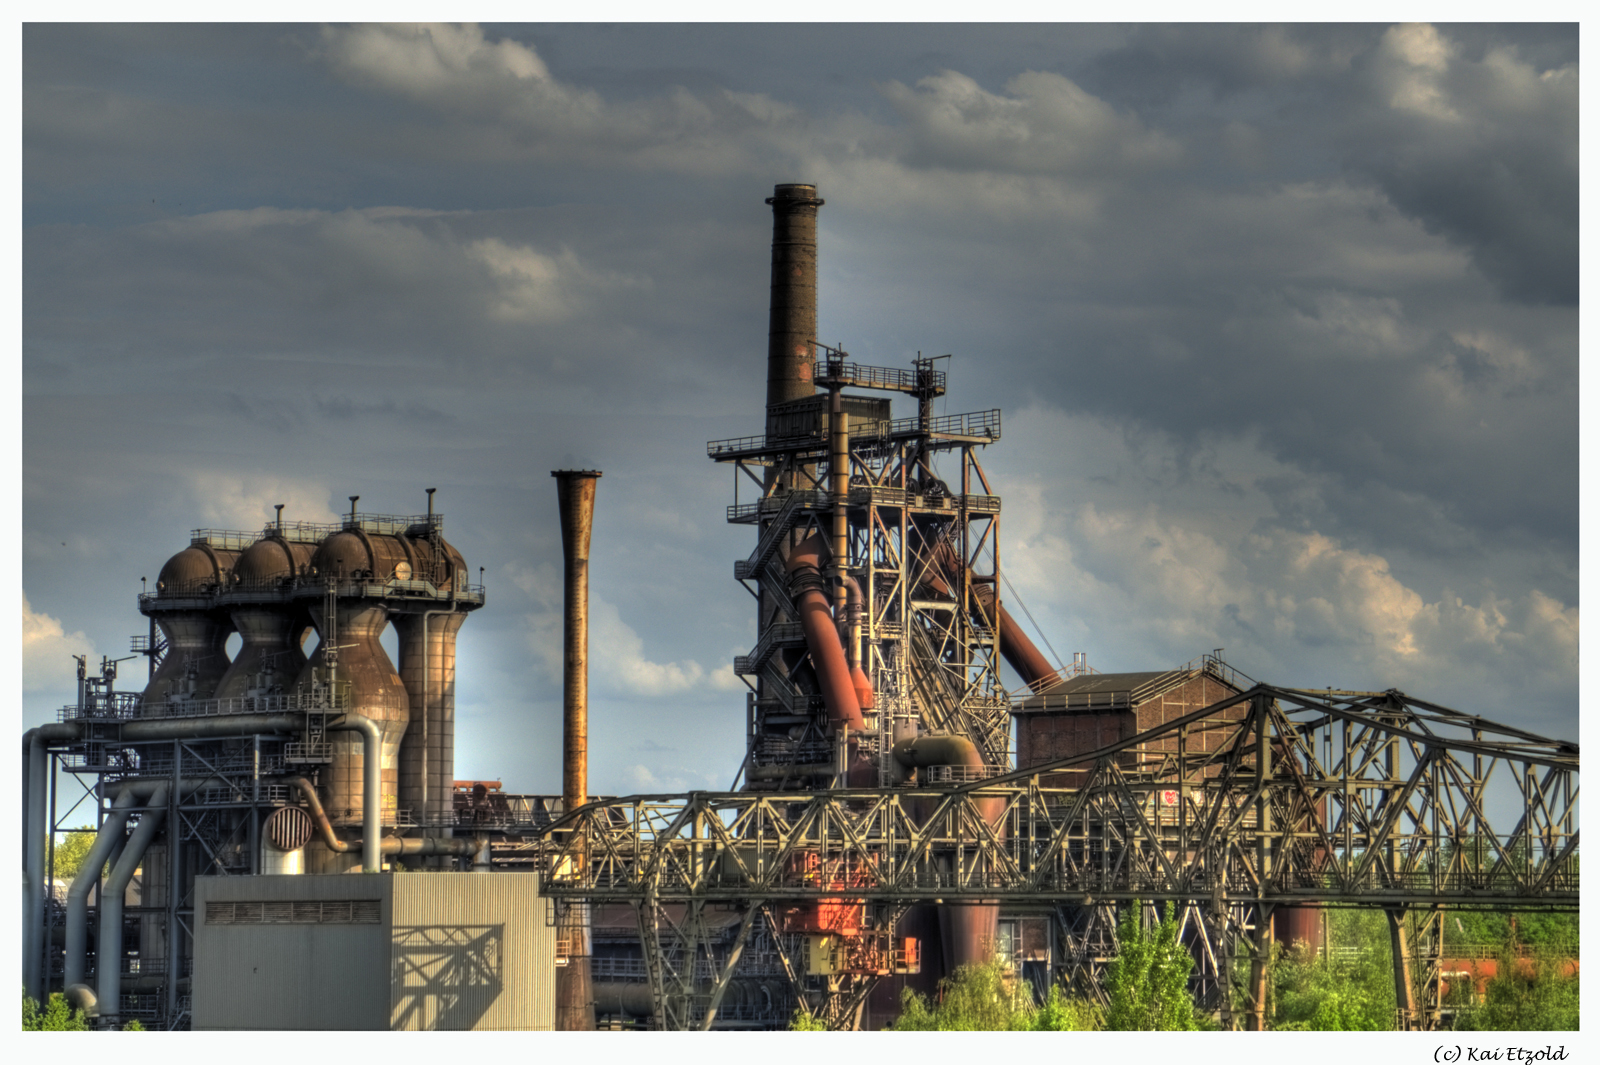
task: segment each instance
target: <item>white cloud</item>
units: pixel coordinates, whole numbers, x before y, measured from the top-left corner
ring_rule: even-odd
[[[1181,158],[1181,149],[1169,136],[1148,129],[1132,114],[1121,114],[1068,79],[1050,72],[1027,71],[1007,82],[1004,96],[987,92],[974,79],[951,69],[918,81],[915,89],[890,81],[882,90],[910,128],[912,161],[969,169],[1069,175],[1099,175],[1172,165]]]
[[[22,603],[22,646],[23,688],[25,692],[48,691],[72,691],[76,689],[76,666],[72,659],[74,654],[86,656],[92,665],[97,665],[98,654],[92,641],[81,630],[68,633],[60,620],[42,612],[34,612],[25,591]]]
[[[533,49],[511,40],[487,41],[477,25],[403,24],[322,28],[321,55],[338,74],[434,107],[467,108],[506,103],[513,95],[533,91],[569,96],[554,83],[546,66]]]
[[[262,528],[276,517],[275,505],[282,502],[284,522],[332,523],[340,519],[327,504],[331,494],[326,482],[305,478],[297,478],[251,472],[212,470],[191,471],[187,476],[190,500],[183,509],[206,527],[253,532]]]
[[[645,656],[645,642],[631,625],[624,621],[618,607],[591,591],[589,644],[590,656],[589,682],[593,690],[621,695],[645,697],[671,696],[705,689],[725,691],[742,687],[730,665],[709,670],[695,660],[656,662]],[[552,684],[561,685],[564,667],[562,648],[563,610],[563,579],[559,568],[549,563],[533,567],[511,562],[504,568],[513,583],[537,604],[525,617],[528,628],[528,643]]]
[[[1401,688],[1417,696],[1505,717],[1504,706],[1526,698],[1556,709],[1577,690],[1579,610],[1534,587],[1507,598],[1496,591],[1492,572],[1475,581],[1455,569],[1455,588],[1426,586],[1399,578],[1387,557],[1318,530],[1305,513],[1291,524],[1277,509],[1283,482],[1300,482],[1301,503],[1318,492],[1317,481],[1239,442],[1224,442],[1185,459],[1158,433],[1119,434],[1110,418],[1076,418],[1032,409],[1011,420],[1024,447],[1080,457],[1048,474],[1006,478],[1006,571],[1058,650],[1088,650],[1093,664],[1111,670],[1168,668],[1216,646],[1227,647],[1230,661],[1260,679],[1289,684]]]

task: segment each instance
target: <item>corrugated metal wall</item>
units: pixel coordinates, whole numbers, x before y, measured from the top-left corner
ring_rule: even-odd
[[[387,1028],[392,877],[379,875],[312,876],[196,877],[194,973],[192,999],[192,1027],[196,1030],[241,1029],[298,1030],[367,1030]],[[295,920],[294,903],[322,900],[373,900],[379,900],[379,921],[372,923],[326,923]],[[240,903],[259,903],[276,909],[258,914],[230,912],[228,923],[218,923],[213,908],[221,905],[237,912]]]
[[[192,1025],[197,1030],[553,1030],[555,933],[533,873],[428,873],[231,877],[200,877],[196,879],[195,960]]]
[[[392,979],[389,1027],[395,1030],[552,1030],[554,1017],[554,930],[546,920],[547,901],[537,896],[537,875],[521,873],[420,873],[395,876],[392,938]]]

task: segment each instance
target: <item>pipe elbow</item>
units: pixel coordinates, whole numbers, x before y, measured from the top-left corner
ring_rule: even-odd
[[[97,1018],[99,1014],[98,1000],[95,993],[88,985],[81,983],[72,983],[64,989],[64,996],[69,1005],[82,1011],[86,1018]]]
[[[786,564],[786,572],[793,576],[797,571],[808,567],[820,571],[822,567],[822,557],[827,545],[820,535],[813,534],[792,549]]]
[[[913,739],[899,741],[892,746],[892,754],[895,760],[907,769],[928,767],[940,765],[956,765],[979,767],[984,765],[981,753],[969,738],[958,736],[920,736]]]

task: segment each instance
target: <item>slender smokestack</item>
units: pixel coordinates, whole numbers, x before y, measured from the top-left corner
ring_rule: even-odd
[[[590,470],[551,471],[557,480],[564,559],[563,803],[568,812],[587,802],[587,709],[588,563],[596,483],[602,472]],[[557,938],[567,940],[568,962],[557,973],[556,1029],[568,1031],[592,1031],[595,1025],[590,966],[589,922],[586,904],[574,903],[558,922]],[[579,870],[586,864],[586,855],[578,852],[572,856]]]
[[[825,202],[816,196],[816,186],[808,184],[783,184],[775,187],[774,195],[765,202],[773,207],[773,231],[767,405],[794,401],[814,394],[813,373],[817,318],[816,220],[818,208]]]

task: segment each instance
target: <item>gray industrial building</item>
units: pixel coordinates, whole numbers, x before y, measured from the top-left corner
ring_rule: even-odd
[[[193,1026],[194,1030],[552,1030],[554,1022],[555,935],[549,902],[538,895],[537,874],[414,874],[199,877],[195,897]]]

